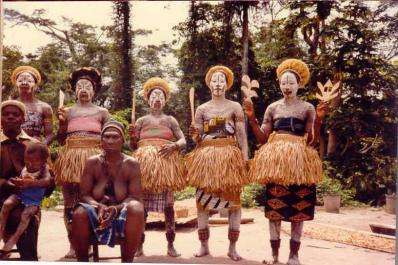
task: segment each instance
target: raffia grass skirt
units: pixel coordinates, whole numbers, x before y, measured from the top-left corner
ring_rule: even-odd
[[[91,156],[96,155],[102,153],[100,137],[78,136],[74,136],[66,138],[66,144],[60,152],[58,159],[55,161],[53,169],[56,177],[56,185],[62,185],[68,183],[80,183],[80,179],[83,173],[83,170],[87,159]]]
[[[141,182],[142,188],[144,192],[153,192],[157,193],[171,191],[179,191],[186,187],[187,182],[186,177],[186,169],[182,159],[177,150],[167,157],[161,157],[158,152],[161,145],[173,143],[171,141],[160,139],[143,139],[138,142],[138,149],[131,155],[136,158],[137,158],[140,163],[141,175],[142,175]]]
[[[192,151],[185,156],[185,161],[188,171],[189,185],[202,189],[207,193],[219,193],[224,191],[228,191],[232,193],[239,193],[242,187],[248,183],[249,181],[246,169],[246,163],[243,158],[242,153],[235,140],[231,139],[222,138],[220,139],[204,140]]]
[[[316,150],[310,146],[307,145],[305,137],[287,134],[278,134],[274,132],[270,136],[268,142],[257,151],[253,160],[249,175],[252,181],[261,184],[273,183],[285,186],[295,184],[299,185],[304,184],[316,184],[322,180],[322,163]]]

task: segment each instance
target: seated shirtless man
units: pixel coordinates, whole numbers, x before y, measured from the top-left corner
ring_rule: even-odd
[[[72,225],[72,243],[76,251],[77,261],[88,261],[88,250],[92,240],[97,240],[112,247],[114,246],[116,236],[120,237],[121,259],[122,262],[132,262],[136,251],[140,243],[142,233],[144,226],[144,208],[142,202],[141,181],[140,183],[141,176],[139,164],[136,160],[126,155],[121,152],[122,146],[124,142],[124,127],[121,123],[114,121],[109,121],[103,127],[101,134],[101,140],[104,153],[100,155],[96,155],[91,157],[87,160],[80,184],[80,202],[76,207],[73,214]]]

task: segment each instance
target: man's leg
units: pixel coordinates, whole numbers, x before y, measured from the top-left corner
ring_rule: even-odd
[[[75,258],[76,255],[73,246],[71,236],[72,226],[71,222],[73,209],[78,199],[79,192],[79,188],[78,184],[75,184],[69,183],[62,186],[62,190],[64,201],[64,223],[67,231],[68,239],[70,245],[68,253],[65,256],[65,258]]]
[[[144,206],[144,225],[141,237],[141,240],[139,245],[135,253],[135,257],[139,257],[144,255],[143,246],[143,245],[145,241],[145,231],[146,223],[148,215],[148,213]]]
[[[292,222],[291,225],[291,231],[290,248],[289,261],[288,259],[287,265],[299,265],[300,263],[298,257],[298,253],[300,246],[300,242],[303,229],[303,226],[304,222]]]
[[[228,254],[227,254],[232,260],[237,261],[242,260],[241,256],[237,253],[236,248],[236,243],[239,237],[240,229],[239,231],[241,219],[241,209],[239,208],[240,209],[229,210],[229,223],[228,238],[230,242],[229,247]]]
[[[125,227],[125,236],[124,241],[121,245],[121,250],[122,262],[133,262],[134,256],[140,244],[143,232],[144,226],[144,207],[142,203],[135,201],[130,201],[127,206],[127,215]]]
[[[167,254],[172,257],[177,257],[181,255],[181,254],[177,252],[175,248],[173,243],[175,239],[175,221],[174,210],[173,206],[168,206],[170,207],[166,207],[164,212],[165,218],[166,238],[168,242],[167,250]]]
[[[2,250],[7,252],[11,250],[15,245],[21,236],[25,231],[29,224],[32,216],[33,216],[38,213],[40,207],[36,206],[28,206],[23,209],[21,216],[21,219],[18,226],[16,231],[9,239],[4,245]]]
[[[276,221],[272,220],[269,220],[270,241],[271,245],[272,253],[272,257],[273,259],[269,261],[263,261],[264,264],[274,264],[278,263],[279,254],[280,242],[281,222],[280,220]]]
[[[71,229],[71,241],[74,247],[76,254],[77,260],[87,262],[89,261],[89,254],[88,252],[90,244],[90,237],[91,229],[88,214],[84,207],[78,206],[73,212],[72,222]]]
[[[208,222],[209,216],[208,212],[202,209],[198,208],[197,211],[198,216],[197,220],[198,224],[198,231],[199,239],[201,243],[201,245],[200,249],[198,253],[194,254],[195,257],[200,257],[208,255],[210,253],[209,250],[208,244],[209,234]]]
[[[29,219],[30,221],[25,233],[22,234],[17,243],[17,247],[22,261],[38,261],[37,248],[37,242],[39,225],[38,216]],[[23,208],[18,206],[12,210],[9,216],[5,230],[7,234],[12,234],[16,231],[20,221]]]
[[[0,241],[2,240],[4,236],[4,232],[7,221],[10,213],[20,202],[19,198],[16,195],[12,194],[14,195],[10,195],[4,202],[0,212]]]

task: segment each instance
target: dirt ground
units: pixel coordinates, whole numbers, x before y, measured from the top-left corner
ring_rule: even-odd
[[[270,257],[271,250],[269,244],[268,223],[265,218],[262,209],[243,209],[242,217],[255,219],[253,223],[241,224],[241,234],[236,248],[244,260],[237,262],[233,262],[226,256],[228,245],[227,233],[228,225],[210,225],[210,238],[209,243],[211,255],[199,259],[192,256],[199,248],[199,242],[196,228],[182,227],[178,225],[175,243],[176,249],[181,253],[181,257],[173,258],[166,256],[166,247],[167,243],[164,232],[160,229],[152,229],[146,232],[146,240],[144,246],[145,256],[134,259],[136,263],[208,264],[260,264],[263,259]],[[395,254],[372,250],[334,242],[314,239],[304,236],[299,254],[301,263],[305,265],[342,265],[346,264],[371,265],[390,265],[395,264]],[[314,223],[333,225],[341,227],[370,232],[369,223],[382,223],[395,226],[396,220],[395,215],[388,214],[381,208],[342,208],[340,214],[326,213],[320,206],[316,212]],[[63,223],[62,213],[58,211],[42,211],[42,220],[39,233],[39,248],[40,261],[76,261],[72,259],[64,259],[63,255],[67,252],[68,248],[66,233]],[[118,247],[112,248],[105,246],[99,246],[100,257],[111,257],[111,259],[101,260],[101,262],[120,262],[120,253]],[[289,235],[282,231],[280,257],[281,265],[286,263],[289,253]],[[189,200],[179,203],[185,206],[189,205],[194,210],[194,201]],[[283,231],[289,231],[289,223],[283,223]],[[305,226],[310,226],[312,222],[307,222]],[[12,256],[17,257],[18,253]]]

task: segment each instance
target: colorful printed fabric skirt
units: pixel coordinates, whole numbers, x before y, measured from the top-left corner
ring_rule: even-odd
[[[265,217],[271,220],[276,221],[299,222],[313,220],[316,200],[316,188],[315,184],[311,185],[295,185],[283,186],[275,184],[267,184],[266,188]]]
[[[241,208],[240,192],[229,192],[211,193],[207,193],[201,189],[197,189],[195,197],[196,197],[196,204],[198,209],[209,210],[211,209],[215,210],[219,210],[224,208],[230,210],[236,210]]]
[[[173,207],[174,203],[174,194],[173,192],[169,192],[155,193],[144,192],[143,195],[144,207],[147,212],[158,212],[163,213],[166,207]]]

